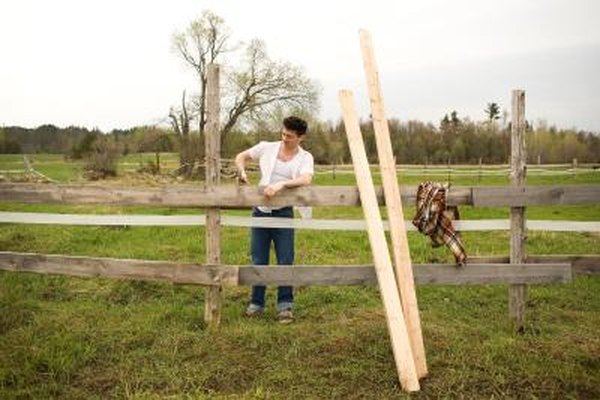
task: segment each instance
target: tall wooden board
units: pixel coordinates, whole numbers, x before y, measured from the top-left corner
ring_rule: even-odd
[[[401,385],[405,391],[416,391],[420,388],[416,369],[401,304],[393,269],[385,236],[383,224],[378,205],[374,186],[370,171],[352,95],[351,91],[341,90],[339,95],[347,136],[363,210],[367,226],[368,235],[373,255],[377,278],[384,305],[394,356]]]
[[[367,31],[361,30],[360,34],[361,48],[371,107],[371,111],[377,146],[379,162],[389,222],[397,284],[400,290],[400,294],[409,337],[419,378],[427,376],[427,366],[414,280],[399,186],[396,173],[396,167],[390,137],[388,124],[385,117],[383,100],[371,38]]]

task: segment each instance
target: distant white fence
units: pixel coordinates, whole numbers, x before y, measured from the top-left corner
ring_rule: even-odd
[[[484,165],[480,167],[471,165],[467,166],[437,165],[426,166],[420,165],[401,165],[396,168],[397,172],[405,176],[473,176],[477,177],[490,176],[509,176],[511,167],[503,165],[492,166],[490,165]],[[582,165],[575,167],[569,164],[562,165],[550,165],[528,166],[527,171],[527,176],[554,176],[569,175],[596,174],[600,175],[600,168],[595,165]],[[317,166],[315,173],[319,175],[334,174],[353,174],[352,166],[322,166]],[[378,166],[372,166],[372,173],[379,174]]]

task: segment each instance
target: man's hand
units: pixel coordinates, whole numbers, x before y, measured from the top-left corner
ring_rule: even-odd
[[[245,185],[249,184],[249,181],[246,173],[244,169],[238,171],[238,183],[241,185]]]
[[[264,190],[264,196],[268,198],[269,199],[273,197],[286,186],[284,182],[276,182],[278,183],[271,184],[267,186]]]

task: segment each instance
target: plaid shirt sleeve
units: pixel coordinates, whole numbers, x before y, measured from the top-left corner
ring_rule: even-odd
[[[431,182],[424,182],[419,185],[416,198],[416,214],[412,222],[420,232],[430,237],[432,242],[432,246],[436,247],[444,244],[450,249],[454,256],[456,262],[459,266],[465,263],[467,256],[466,252],[461,240],[460,233],[454,230],[451,220],[459,218],[458,207],[446,207],[446,194],[447,188],[442,184]]]

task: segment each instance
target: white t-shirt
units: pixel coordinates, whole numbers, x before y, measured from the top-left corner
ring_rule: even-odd
[[[294,159],[287,161],[283,161],[278,158],[277,160],[271,176],[270,183],[271,184],[292,179],[293,179],[295,170]]]
[[[314,160],[312,155],[308,152],[300,147],[296,155],[290,161],[282,161],[277,158],[282,141],[274,142],[267,142],[263,141],[249,149],[249,154],[252,159],[259,161],[261,173],[261,179],[258,186],[266,186],[273,183],[293,179],[304,174],[314,175]],[[259,210],[267,213],[278,208],[273,208],[261,206]]]

